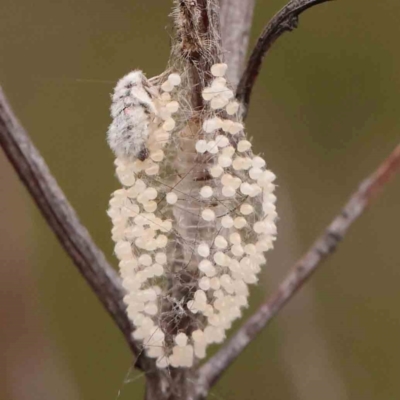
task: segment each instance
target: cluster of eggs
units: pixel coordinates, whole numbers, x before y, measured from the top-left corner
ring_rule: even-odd
[[[127,293],[123,300],[127,306],[127,313],[136,328],[132,335],[136,340],[142,341],[149,357],[157,358],[157,365],[161,368],[168,366],[168,360],[164,356],[164,343],[165,335],[157,324],[157,316],[160,312],[160,298],[163,289],[155,283],[166,275],[165,267],[167,262],[166,247],[168,243],[168,234],[172,229],[172,220],[157,215],[158,202],[165,200],[169,204],[175,204],[178,199],[174,192],[166,193],[159,191],[153,180],[159,173],[166,160],[164,150],[176,125],[174,114],[179,110],[179,103],[173,98],[175,89],[182,81],[178,74],[170,74],[153,100],[154,117],[149,123],[148,135],[146,139],[146,145],[149,155],[144,161],[134,157],[119,157],[115,160],[116,174],[123,187],[112,194],[107,213],[113,222],[112,238],[115,243],[114,252],[119,260],[119,266],[123,286]],[[132,107],[142,107],[147,106],[136,102]]]
[[[156,358],[156,364],[159,368],[172,367],[191,367],[196,359],[205,358],[207,345],[222,342],[233,321],[241,316],[241,309],[247,306],[249,293],[248,285],[258,282],[257,275],[266,261],[263,253],[272,248],[276,236],[275,177],[261,157],[253,155],[250,142],[245,137],[243,125],[238,116],[239,106],[224,77],[227,68],[226,64],[214,64],[211,69],[213,80],[203,91],[202,95],[209,109],[208,117],[203,122],[193,149],[198,155],[209,155],[208,171],[210,178],[199,190],[199,200],[202,205],[199,216],[205,222],[215,224],[212,242],[199,237],[194,250],[198,259],[195,286],[189,299],[179,300],[177,311],[187,313],[196,323],[194,328],[176,333],[169,339],[160,322],[163,312],[163,301],[171,298],[164,284],[170,272],[170,263],[167,248],[171,240],[176,240],[176,228],[179,222],[173,219],[173,211],[165,212],[166,207],[172,210],[188,195],[160,182],[162,171],[169,167],[165,153],[177,128],[174,116],[180,108],[175,89],[181,84],[181,76],[175,73],[169,75],[159,88],[152,100],[156,110],[146,141],[149,157],[144,160],[132,158],[116,158],[116,173],[123,187],[113,194],[108,212],[113,224],[112,234],[124,287],[127,293],[124,299],[129,317],[135,327],[133,337],[142,343],[148,357]],[[214,204],[223,204],[224,213]]]
[[[186,305],[192,314],[201,314],[207,319],[202,329],[195,330],[189,335],[179,333],[168,362],[173,366],[187,366],[192,345],[196,357],[202,359],[205,355],[206,347],[213,343],[221,343],[225,337],[225,331],[231,327],[233,321],[241,316],[241,308],[246,306],[249,293],[248,286],[257,282],[257,275],[266,261],[263,253],[272,248],[276,233],[276,213],[274,189],[275,174],[266,169],[266,162],[260,156],[253,156],[250,142],[245,138],[243,125],[236,117],[239,107],[238,103],[233,99],[233,92],[227,86],[224,76],[227,66],[223,64],[216,64],[210,69],[214,78],[209,87],[204,89],[203,97],[215,114],[204,121],[201,138],[196,141],[195,148],[198,154],[209,154],[213,161],[208,170],[213,179],[198,190],[204,205],[200,217],[207,222],[215,221],[215,235],[210,243],[200,239],[196,249],[200,260],[198,264],[199,273],[198,288]],[[224,204],[223,211],[214,205],[216,201]]]

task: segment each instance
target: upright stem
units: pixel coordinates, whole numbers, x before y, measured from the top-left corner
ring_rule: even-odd
[[[213,1],[207,0],[176,0],[174,12],[176,35],[175,45],[171,54],[171,63],[182,60],[184,64],[184,69],[188,71],[190,84],[192,89],[192,98],[191,102],[194,110],[201,111],[204,106],[201,94],[203,89],[208,83],[211,77],[210,70],[212,64],[221,60],[219,24],[219,18],[218,9]]]
[[[201,133],[201,121],[207,109],[202,97],[203,89],[207,86],[212,78],[210,71],[213,64],[221,61],[221,54],[218,10],[213,0],[176,0],[173,13],[176,32],[176,36],[170,58],[171,68],[183,74],[184,94],[190,104],[184,116],[186,126],[174,134],[178,150],[177,156],[174,161],[172,168],[176,176],[176,182],[172,183],[175,189],[181,193],[184,199],[173,209],[174,219],[179,222],[175,228],[177,236],[185,238],[185,244],[190,243],[193,247],[197,240],[198,233],[191,227],[197,227],[199,231],[206,228],[198,228],[202,203],[185,194],[195,193],[204,183],[207,160],[201,160],[195,150],[195,144],[198,137]],[[166,371],[154,368],[147,376],[146,400],[163,400],[194,399],[197,391],[195,381],[196,370],[192,368],[170,368]],[[177,241],[175,246],[169,250],[168,260],[173,260],[172,270],[178,273],[184,266],[185,274],[180,274],[180,279],[188,279],[189,283],[194,278],[193,271],[197,271],[195,260],[187,249]],[[179,285],[172,280],[170,289],[174,288],[174,298],[185,301],[188,296],[188,288],[184,285]],[[192,328],[192,320],[183,318],[173,326],[174,332],[167,332],[171,335],[181,331],[190,332]]]
[[[247,51],[255,4],[255,0],[220,0],[220,24],[223,55],[224,60],[228,65],[227,77],[233,88],[236,88],[243,70]]]

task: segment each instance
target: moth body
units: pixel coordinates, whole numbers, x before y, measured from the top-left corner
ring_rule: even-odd
[[[157,115],[157,110],[153,101],[154,94],[156,93],[156,88],[152,87],[145,76],[141,71],[133,71],[118,81],[112,97],[111,114],[113,120],[109,128],[107,137],[109,145],[117,157],[130,159],[135,158],[142,160],[142,161],[148,157],[148,151],[146,147],[146,143],[149,135],[149,127],[151,123]]]

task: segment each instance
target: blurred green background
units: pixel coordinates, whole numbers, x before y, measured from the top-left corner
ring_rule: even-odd
[[[399,95],[400,91],[399,0],[343,0],[318,6],[302,16],[299,30],[284,36],[268,55],[254,93],[247,126],[257,151],[264,153],[269,166],[278,176],[279,237],[259,284],[253,291],[249,313],[274,289],[290,267],[328,223],[359,182],[394,148],[400,137]],[[19,117],[93,237],[113,263],[110,224],[105,213],[110,192],[119,186],[114,178],[113,159],[105,141],[111,92],[115,81],[131,69],[142,68],[150,77],[162,71],[169,54],[171,24],[168,15],[172,1],[152,0],[52,0],[0,0],[0,82]],[[399,250],[400,180],[398,176],[361,220],[357,222],[337,252],[230,369],[209,397],[224,400],[343,400],[347,399],[386,400],[400,399],[400,259]],[[92,400],[141,399],[145,377],[130,369],[131,358],[122,336],[59,245],[0,151],[0,398],[4,400]],[[258,0],[251,39],[253,43],[266,21],[286,2],[282,0]]]

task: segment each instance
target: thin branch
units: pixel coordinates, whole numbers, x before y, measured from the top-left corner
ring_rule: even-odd
[[[283,33],[294,30],[298,25],[298,18],[301,13],[312,7],[333,0],[292,0],[277,13],[265,27],[252,52],[245,70],[239,83],[236,97],[243,105],[243,111],[244,117],[246,116],[250,100],[252,89],[260,71],[263,60],[269,50],[274,43]]]
[[[31,141],[29,137],[14,115],[0,87],[0,144],[9,160],[13,166],[49,225],[56,235],[60,243],[91,287],[124,335],[132,351],[137,355],[139,351],[131,336],[132,326],[126,315],[125,306],[122,301],[124,293],[118,275],[106,260],[103,253],[95,244],[86,229],[80,222],[74,210],[71,206],[49,170],[45,162]]]
[[[255,0],[220,0],[220,22],[222,45],[225,61],[229,66],[227,73],[227,77],[230,82],[235,89],[242,74],[249,41],[250,31],[252,23]]]
[[[199,380],[202,392],[206,391],[215,384],[222,374],[261,331],[305,283],[326,258],[335,251],[339,243],[344,237],[347,231],[353,223],[364,211],[389,180],[400,168],[400,145],[393,151],[383,162],[377,170],[361,184],[358,190],[354,193],[345,206],[332,222],[306,253],[293,267],[286,278],[277,290],[239,330],[225,346],[199,370]]]

